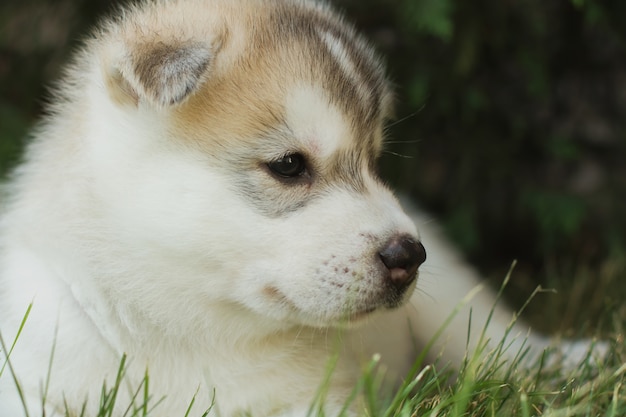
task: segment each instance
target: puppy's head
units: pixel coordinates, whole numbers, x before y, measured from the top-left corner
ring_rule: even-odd
[[[97,45],[105,95],[100,105],[99,120],[102,120],[94,151],[94,170],[102,174],[97,194],[105,202],[117,229],[124,230],[124,242],[141,246],[141,252],[158,259],[158,273],[152,273],[150,289],[143,291],[142,298],[157,299],[144,291],[166,291],[174,309],[182,303],[197,310],[208,309],[212,303],[231,304],[256,315],[285,323],[326,326],[356,320],[378,309],[398,307],[412,293],[418,268],[426,256],[413,225],[389,190],[377,178],[374,167],[383,147],[384,120],[390,115],[391,94],[378,58],[354,30],[328,8],[311,1],[161,1],[130,12],[107,28],[106,40]]]

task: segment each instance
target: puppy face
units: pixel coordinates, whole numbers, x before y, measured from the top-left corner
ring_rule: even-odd
[[[158,254],[159,273],[151,274],[152,291],[164,291],[175,309],[183,303],[199,311],[214,303],[231,304],[265,318],[286,323],[325,326],[355,321],[378,309],[397,307],[411,294],[419,266],[426,258],[415,228],[393,196],[377,177],[374,169],[382,148],[384,121],[390,110],[390,93],[378,61],[360,38],[326,7],[304,2],[241,2],[242,10],[223,5],[212,11],[202,2],[175,3],[175,11],[159,10],[157,16],[175,16],[174,21],[155,20],[152,12],[129,17],[133,24],[114,31],[115,48],[104,48],[103,71],[108,94],[102,111],[110,116],[100,132],[116,132],[98,140],[96,169],[105,178],[98,190],[119,230],[145,253]],[[212,31],[197,33],[198,14],[211,15]],[[159,315],[150,303],[134,299],[132,304],[149,314]],[[158,295],[147,296],[144,289],[142,299],[156,299]],[[178,270],[175,278],[163,271]]]

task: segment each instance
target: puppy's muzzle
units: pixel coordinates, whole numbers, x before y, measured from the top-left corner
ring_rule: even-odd
[[[403,290],[411,284],[415,279],[419,267],[426,259],[426,252],[422,243],[409,236],[404,235],[392,238],[382,250],[378,254],[387,271],[386,278],[389,284],[399,290]]]

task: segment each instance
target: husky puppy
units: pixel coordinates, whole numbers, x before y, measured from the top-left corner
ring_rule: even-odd
[[[215,401],[211,413],[222,416],[306,415],[320,385],[324,382],[329,358],[339,352],[324,404],[327,415],[336,415],[348,399],[364,363],[377,353],[389,375],[403,376],[419,351],[414,346],[428,342],[457,304],[479,282],[423,217],[414,211],[409,217],[376,175],[375,165],[383,147],[384,124],[391,112],[392,96],[380,60],[355,30],[325,4],[311,0],[154,0],[136,4],[102,25],[76,57],[56,91],[49,115],[37,128],[23,162],[12,175],[0,222],[0,329],[4,342],[3,363],[29,305],[33,304],[0,382],[0,417],[24,416],[24,406],[10,372],[15,374],[30,415],[62,416],[95,415],[103,386],[113,387],[123,354],[127,359],[114,416],[120,416],[147,374],[154,416],[182,417],[195,395],[191,415],[201,415]],[[457,363],[466,352],[468,308],[449,325],[432,352]],[[494,302],[491,294],[483,291],[471,300],[474,328],[470,341],[478,334]],[[486,336],[499,341],[512,316],[507,310],[497,309]],[[527,342],[541,350],[548,342],[531,334]],[[526,337],[527,329],[520,325],[512,332]],[[360,412],[356,401],[351,412]]]

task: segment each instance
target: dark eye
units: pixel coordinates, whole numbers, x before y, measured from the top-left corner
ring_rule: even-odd
[[[305,159],[300,153],[295,153],[286,155],[276,160],[272,161],[267,164],[270,170],[275,174],[281,177],[288,178],[292,178],[302,176],[306,171],[306,166]]]

